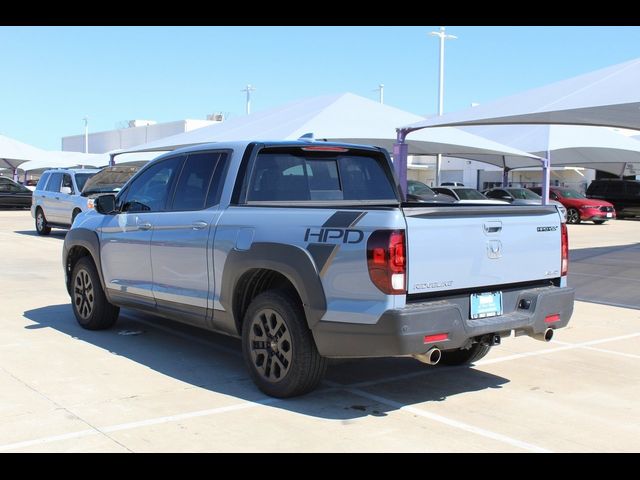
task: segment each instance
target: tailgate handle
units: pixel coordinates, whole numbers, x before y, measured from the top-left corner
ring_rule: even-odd
[[[483,224],[483,226],[485,234],[489,234],[496,233],[500,232],[502,229],[502,222],[500,221],[491,221]]]

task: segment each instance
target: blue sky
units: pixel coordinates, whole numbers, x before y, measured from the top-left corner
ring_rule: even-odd
[[[385,103],[422,115],[436,113],[438,73],[438,40],[427,33],[439,27],[340,27],[0,27],[0,133],[41,148],[59,150],[62,136],[83,133],[82,117],[88,114],[90,131],[108,130],[129,119],[147,119],[162,122],[187,118],[204,119],[206,114],[220,111],[232,116],[244,115],[244,95],[240,90],[249,82],[257,88],[252,97],[252,112],[307,97],[348,91],[377,100],[375,89],[379,83],[385,84]],[[445,112],[468,108],[472,102],[482,103],[640,56],[640,27],[469,27],[447,26],[447,32],[459,37],[446,43]]]

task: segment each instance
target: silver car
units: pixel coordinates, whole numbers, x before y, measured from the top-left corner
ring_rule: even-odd
[[[536,193],[526,188],[506,187],[507,188],[497,187],[483,192],[487,197],[506,201],[514,205],[539,205],[542,201],[542,197]],[[548,204],[556,205],[562,216],[565,223],[567,219],[567,210],[562,203],[551,199]]]

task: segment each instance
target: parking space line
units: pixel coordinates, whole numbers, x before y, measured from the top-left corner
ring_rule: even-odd
[[[580,346],[579,348],[585,349],[598,352],[612,354],[622,356],[629,358],[633,358],[640,359],[640,355],[633,354],[606,349],[597,348],[589,346]],[[566,342],[554,341],[554,343],[562,344],[567,345],[572,345]]]
[[[90,429],[73,432],[67,434],[57,435],[7,444],[0,446],[0,452],[39,445],[78,438],[127,430],[146,426],[155,425],[179,421],[188,419],[225,413],[254,407],[267,405],[282,400],[276,398],[267,397],[256,401],[247,401],[223,407],[197,411],[174,415],[160,417],[139,421],[120,424],[104,427],[95,427],[95,429]]]
[[[592,298],[582,298],[576,297],[575,300],[578,301],[589,303],[601,304],[602,305],[618,307],[638,310],[640,309],[640,305],[624,304],[623,303],[609,302],[591,299]]]
[[[465,431],[498,441],[527,451],[539,453],[552,453],[552,451],[542,447],[526,442],[522,441],[459,421],[455,420],[415,407],[404,404],[378,395],[372,394],[357,388],[346,388],[345,390],[349,392],[376,402],[390,406],[399,410],[404,411],[419,416]]]

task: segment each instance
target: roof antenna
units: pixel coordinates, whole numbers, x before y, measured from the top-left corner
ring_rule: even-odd
[[[315,140],[313,132],[309,132],[299,137],[298,140],[303,141],[307,141],[311,142]]]

